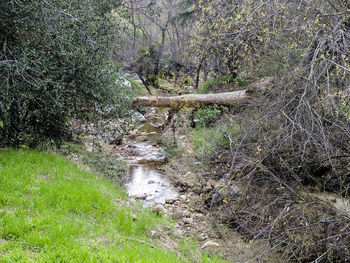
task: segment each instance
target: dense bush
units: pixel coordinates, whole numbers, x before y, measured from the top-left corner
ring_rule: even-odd
[[[217,118],[226,110],[227,112],[227,108],[223,106],[213,105],[215,106],[211,106],[201,109],[197,110],[194,115],[195,118],[199,120],[199,121],[198,125],[204,127],[210,126],[210,125],[214,123]]]
[[[40,0],[5,0],[0,3],[0,100],[0,145],[14,146],[24,144],[34,147],[40,143],[48,140],[58,142],[65,137],[70,117],[81,118],[91,118],[102,112],[106,105],[123,103],[120,100],[122,96],[121,88],[116,88],[118,76],[109,51],[109,45],[113,39],[114,33],[108,18],[109,11],[114,7],[116,1],[72,0],[63,1],[59,0],[50,1]]]
[[[268,1],[248,0],[230,2],[224,1],[209,1],[197,5],[205,14],[203,33],[208,37],[208,28],[213,31],[209,38],[215,36],[220,36],[220,41],[211,41],[219,47],[233,45],[236,51],[242,54],[241,72],[247,71],[258,76],[273,76],[275,80],[274,86],[264,90],[263,95],[232,120],[241,124],[239,135],[230,141],[230,151],[216,152],[212,159],[214,167],[222,164],[220,175],[229,194],[222,196],[218,191],[210,201],[213,207],[219,207],[217,216],[225,216],[224,221],[243,234],[248,239],[265,239],[270,245],[263,254],[275,249],[283,254],[286,262],[350,262],[349,232],[350,224],[348,214],[337,207],[334,203],[322,201],[317,195],[320,191],[327,197],[335,195],[340,200],[349,201],[350,185],[350,118],[349,113],[350,89],[350,48],[350,1]]]

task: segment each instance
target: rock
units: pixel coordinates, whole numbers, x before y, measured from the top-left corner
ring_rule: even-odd
[[[149,156],[141,157],[137,158],[137,162],[140,164],[144,164],[153,165],[155,166],[165,164],[167,161],[167,157],[164,155],[152,155],[154,156]]]
[[[183,212],[183,216],[186,217],[190,217],[190,212],[186,210],[184,211]]]
[[[176,211],[172,214],[172,217],[175,219],[182,219],[184,217],[183,212],[182,210],[178,210]]]
[[[153,229],[150,233],[151,238],[157,237],[157,232],[154,230]]]
[[[154,184],[156,182],[152,180],[151,180],[147,182],[149,183],[147,184]]]
[[[187,184],[189,188],[194,188],[195,184],[191,181],[190,180]]]
[[[109,144],[117,145],[121,145],[122,144],[123,136],[124,135],[121,134],[117,135],[114,139],[109,142]]]
[[[153,212],[157,213],[158,214],[162,213],[166,213],[166,209],[162,206],[164,205],[158,204],[154,204],[152,208]]]
[[[206,235],[202,233],[203,234],[198,235],[197,240],[201,242],[206,240],[207,239]]]
[[[147,121],[145,117],[145,116],[140,113],[136,111],[132,111],[131,114],[132,112],[132,119],[135,123],[135,121],[141,122],[145,122]]]
[[[152,127],[157,129],[162,128],[162,124],[158,123],[151,123],[150,126],[152,126]]]
[[[166,200],[165,202],[168,204],[171,204],[176,203],[177,199],[178,201],[178,195],[176,195],[178,194],[174,195]]]
[[[213,187],[210,182],[207,182],[205,188],[208,192],[209,191],[213,189]]]
[[[142,136],[136,136],[138,137],[134,138],[136,141],[137,142],[144,142],[148,140],[149,139],[145,136],[141,135]],[[130,135],[129,138],[131,139]]]
[[[177,228],[182,228],[180,227],[184,226],[184,222],[182,221],[178,221],[180,222],[176,223],[174,227]]]
[[[194,176],[194,174],[190,172],[188,172],[185,174],[185,178],[192,177]]]
[[[213,241],[210,240],[208,241],[203,245],[202,245],[201,249],[211,248],[215,247],[219,247],[221,246],[217,243]]]
[[[140,200],[145,200],[146,199],[148,195],[147,194],[143,194],[141,195],[137,195],[133,197]]]
[[[193,218],[184,218],[183,221],[184,223],[189,225],[193,224],[193,220],[194,222]]]

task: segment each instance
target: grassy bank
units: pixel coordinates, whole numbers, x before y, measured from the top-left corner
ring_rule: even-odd
[[[136,206],[132,207],[125,205],[127,197],[122,190],[104,178],[99,177],[83,168],[73,164],[59,156],[35,151],[21,150],[6,150],[0,153],[0,262],[190,262],[183,254],[164,250],[156,246],[149,237],[149,231],[157,224],[166,219],[157,216],[149,210]],[[201,260],[205,262],[218,262],[202,255]]]

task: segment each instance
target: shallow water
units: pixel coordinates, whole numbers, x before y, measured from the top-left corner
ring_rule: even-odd
[[[177,198],[177,194],[175,190],[172,189],[169,182],[166,178],[165,175],[154,169],[150,168],[140,165],[131,168],[131,181],[127,185],[127,191],[129,195],[143,199],[145,203],[149,205],[158,204],[165,204],[166,200],[173,199]]]
[[[161,204],[165,204],[166,200],[173,200],[177,199],[178,194],[172,187],[166,175],[162,173],[159,169],[162,165],[166,163],[166,157],[164,151],[155,143],[154,138],[160,139],[161,133],[161,125],[153,125],[159,121],[159,116],[157,116],[155,122],[155,118],[148,120],[139,128],[139,131],[146,140],[142,142],[136,142],[137,138],[128,144],[128,147],[133,150],[132,156],[128,156],[126,160],[127,160],[130,166],[126,187],[128,195],[139,199],[147,205]],[[149,133],[145,133],[146,130]]]

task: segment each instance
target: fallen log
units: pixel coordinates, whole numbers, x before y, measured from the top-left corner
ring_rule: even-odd
[[[186,107],[193,108],[199,108],[212,105],[233,106],[242,105],[251,103],[255,95],[259,94],[258,93],[266,91],[272,84],[275,78],[271,77],[267,77],[250,85],[244,90],[230,92],[211,94],[189,94],[185,95],[168,97],[162,96],[151,96],[137,97],[133,102],[134,107],[140,106],[151,107],[157,107],[170,108],[176,110]]]
[[[134,100],[133,105],[134,107],[138,106],[159,107],[178,109],[185,107],[201,108],[202,107],[216,104],[226,106],[248,104],[252,97],[247,94],[247,90],[240,90],[242,91],[227,92],[223,93],[211,94],[189,94],[185,95],[168,97],[160,96],[150,96],[138,97]]]

